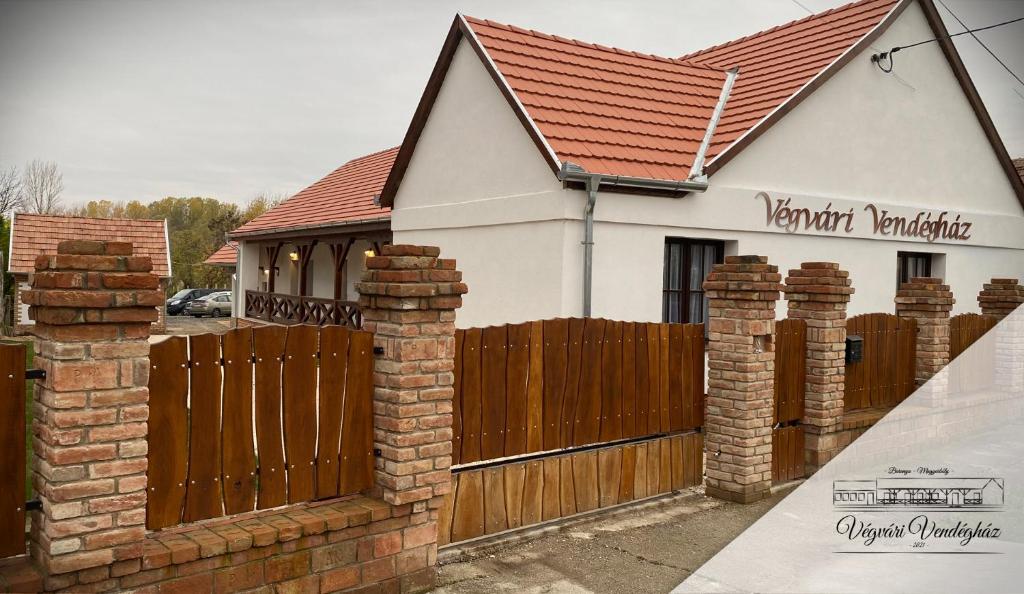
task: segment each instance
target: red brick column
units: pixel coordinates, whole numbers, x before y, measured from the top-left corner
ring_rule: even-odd
[[[46,371],[46,379],[38,380],[35,387],[33,481],[43,509],[32,515],[31,553],[47,576],[47,590],[62,586],[65,573],[74,584],[74,572],[88,573],[91,582],[107,578],[112,572],[138,565],[143,549],[146,496],[149,332],[163,298],[149,257],[132,256],[132,244],[119,242],[67,241],[59,244],[57,255],[38,256],[31,290],[22,295],[36,324],[28,328],[37,338],[35,366]]]
[[[375,362],[375,446],[381,451],[377,461],[377,485],[384,500],[395,505],[412,504],[414,513],[429,510],[436,538],[436,518],[444,497],[451,489],[452,414],[455,314],[467,289],[453,260],[439,259],[439,248],[403,245],[384,245],[381,255],[367,258],[363,282],[358,284],[365,329],[375,333],[375,346],[382,349]]]
[[[773,339],[776,301],[779,297],[781,276],[776,265],[769,265],[765,256],[729,256],[723,264],[716,265],[703,286],[709,299],[708,392],[705,421],[707,458],[706,469],[706,494],[720,498],[746,503],[768,497],[771,484],[772,430],[774,393],[774,354]]]
[[[1010,278],[993,278],[990,283],[985,283],[977,298],[982,314],[994,316],[1001,320],[1007,316],[1024,302],[1024,286],[1020,285],[1019,280]]]
[[[789,319],[803,319],[807,323],[806,346],[806,383],[804,403],[805,453],[805,466],[809,475],[832,459],[839,452],[838,433],[841,429],[844,406],[846,320],[847,305],[854,291],[847,271],[840,270],[838,263],[822,262],[802,263],[800,269],[791,269],[785,283]]]
[[[920,387],[950,362],[950,313],[955,300],[949,286],[944,284],[942,278],[926,277],[917,277],[901,285],[895,297],[896,313],[899,317],[916,319],[918,325],[916,354],[916,382]]]

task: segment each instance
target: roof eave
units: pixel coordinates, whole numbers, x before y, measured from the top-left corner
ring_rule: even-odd
[[[243,232],[234,231],[228,234],[229,240],[244,240],[259,239],[305,231],[338,229],[343,230],[356,226],[365,227],[378,227],[382,229],[390,228],[390,216],[372,218],[347,221],[298,225],[286,227],[279,227]]]

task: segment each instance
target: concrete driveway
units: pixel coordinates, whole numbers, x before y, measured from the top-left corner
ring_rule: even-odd
[[[463,559],[444,561],[439,573],[439,586],[434,592],[447,594],[489,592],[570,593],[598,592],[605,593],[668,592],[780,501],[794,485],[787,485],[762,502],[748,505],[735,504],[704,497],[701,491],[691,491],[662,504],[624,510],[611,517],[595,518],[528,541],[470,553]],[[442,560],[451,553],[441,552]]]
[[[235,327],[236,319],[232,318],[195,318],[191,316],[178,315],[180,316],[166,316],[166,334],[152,336],[153,341],[163,340],[166,336],[177,335],[189,335],[209,333],[215,333],[222,334]]]

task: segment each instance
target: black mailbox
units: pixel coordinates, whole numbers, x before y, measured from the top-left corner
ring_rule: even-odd
[[[863,338],[858,335],[848,335],[846,339],[846,350],[845,361],[847,364],[861,362],[863,358]]]

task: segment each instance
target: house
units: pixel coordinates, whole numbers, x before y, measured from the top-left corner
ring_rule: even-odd
[[[237,255],[239,248],[238,242],[233,241],[229,241],[223,246],[222,246],[212,254],[203,262],[205,265],[221,267],[233,273],[237,263]]]
[[[23,213],[15,213],[12,218],[8,270],[15,278],[14,307],[14,324],[16,333],[24,333],[24,327],[34,323],[28,316],[28,306],[21,302],[21,291],[29,288],[34,270],[35,258],[41,254],[56,254],[59,242],[72,239],[91,240],[126,241],[134,244],[134,255],[150,256],[153,264],[153,273],[161,278],[161,288],[165,290],[172,274],[167,227],[165,220],[130,219],[111,219]],[[155,333],[163,332],[166,313],[165,308],[160,308],[159,320],[153,324]]]
[[[702,282],[712,265],[730,254],[762,254],[784,271],[808,260],[838,261],[849,271],[857,291],[848,313],[891,311],[898,282],[913,276],[941,276],[959,295],[973,295],[987,278],[1024,274],[1024,186],[960,60],[931,0],[863,0],[682,57],[657,57],[457,15],[401,146],[379,162],[374,185],[352,180],[332,190],[360,202],[364,217],[378,217],[380,234],[398,243],[435,245],[457,260],[470,288],[457,322],[464,327],[583,315],[640,321],[702,322],[706,316]],[[304,251],[294,242],[282,269],[270,276],[290,279],[289,294],[317,294],[316,286],[339,282],[326,250],[303,275]],[[365,224],[297,204],[284,224],[303,230],[301,241],[346,237],[338,223]],[[249,246],[251,235],[235,232],[243,245],[239,282],[256,296],[267,292],[266,247]],[[938,40],[874,58],[876,54],[928,39]],[[281,215],[293,199],[266,214],[268,222]],[[956,313],[970,307],[971,299],[960,299]],[[345,268],[351,278],[358,261]]]

